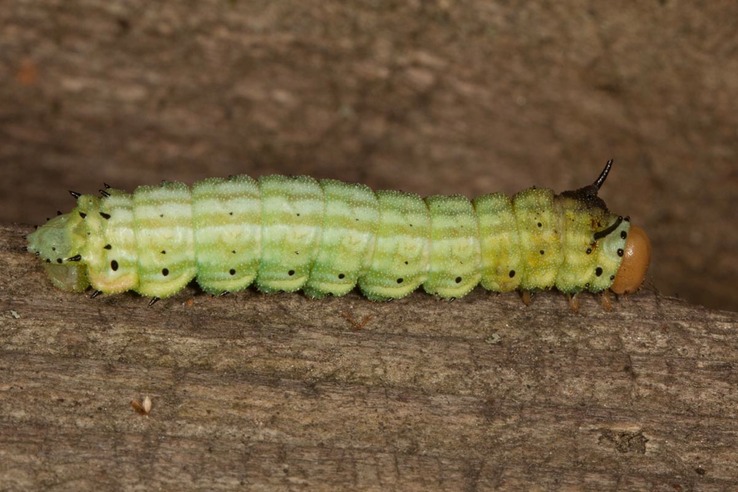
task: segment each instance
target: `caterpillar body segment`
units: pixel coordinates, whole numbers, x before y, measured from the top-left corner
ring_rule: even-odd
[[[650,242],[640,227],[629,242],[630,220],[609,212],[597,193],[611,165],[610,161],[594,185],[556,195],[549,189],[530,188],[510,197],[496,192],[470,200],[462,196],[421,196],[395,191],[373,191],[366,186],[306,177],[266,176],[256,180],[246,176],[202,180],[191,187],[170,181],[158,186],[141,186],[131,194],[110,188],[100,197],[76,194],[77,206],[69,213],[56,217],[30,235],[28,249],[43,258],[52,284],[64,290],[81,291],[91,285],[96,291],[112,294],[132,290],[149,297],[162,298],[175,294],[194,278],[205,291],[213,294],[242,290],[253,284],[263,292],[304,290],[309,296],[344,295],[357,285],[370,300],[400,299],[422,286],[426,292],[444,298],[460,298],[478,285],[496,292],[555,288],[570,295],[582,291],[599,292],[612,287],[617,294],[635,291],[643,281],[650,257]]]
[[[262,212],[260,192],[258,184],[255,180],[247,176],[239,176],[228,179],[218,178],[206,179],[195,184],[192,189],[193,229],[198,272],[197,279],[202,288],[210,293],[234,292],[244,289],[253,283],[257,275],[262,254]],[[224,258],[228,258],[232,266],[228,269],[220,268]]]
[[[348,293],[355,287],[361,275],[368,270],[372,260],[377,229],[379,225],[379,208],[375,194],[368,186],[356,184],[348,184],[333,180],[321,180],[325,203],[331,204],[325,208],[319,247],[311,269],[309,278],[303,288],[306,293],[314,297],[320,297],[328,293],[338,296]]]

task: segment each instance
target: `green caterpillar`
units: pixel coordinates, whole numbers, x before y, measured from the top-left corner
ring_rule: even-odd
[[[594,184],[556,195],[549,189],[531,188],[510,197],[498,192],[470,200],[462,196],[431,196],[424,199],[414,194],[395,191],[374,191],[363,185],[307,177],[265,176],[257,181],[247,176],[205,179],[189,187],[181,183],[166,182],[159,186],[141,186],[131,194],[106,187],[101,197],[70,192],[78,199],[76,209],[54,218],[28,236],[29,250],[42,258],[52,283],[64,291],[83,291],[91,285],[97,292],[110,294],[133,290],[144,296],[161,298],[175,294],[195,278],[204,291],[214,294],[239,291],[254,283],[263,292],[304,290],[308,296],[344,295],[357,286],[371,300],[398,299],[422,286],[426,292],[445,298],[463,297],[478,284],[494,292],[556,288],[565,293],[612,291],[623,294],[639,289],[651,258],[648,236],[626,218],[611,213],[597,194],[613,164],[610,160]]]

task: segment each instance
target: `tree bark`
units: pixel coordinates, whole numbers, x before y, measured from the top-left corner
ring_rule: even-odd
[[[728,490],[738,484],[738,341],[736,313],[711,311],[647,291],[617,300],[608,313],[593,296],[582,296],[579,312],[571,312],[563,295],[552,292],[535,295],[533,305],[525,306],[516,294],[496,295],[480,290],[450,303],[419,292],[397,302],[373,303],[356,294],[316,301],[299,294],[264,295],[252,290],[215,299],[191,287],[148,308],[147,300],[132,294],[97,297],[55,291],[34,257],[24,251],[27,227],[0,226],[0,490],[136,489],[140,490],[233,489],[387,490],[572,489]],[[137,412],[130,403],[149,396],[153,404],[148,416]]]

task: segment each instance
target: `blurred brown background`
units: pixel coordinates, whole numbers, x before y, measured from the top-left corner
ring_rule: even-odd
[[[609,157],[617,163],[601,194],[613,211],[629,215],[649,232],[655,248],[649,286],[712,307],[738,310],[738,233],[734,214],[738,188],[738,3],[709,2],[699,7],[671,0],[622,3],[556,2],[544,5],[482,1],[215,1],[166,2],[88,0],[75,2],[10,0],[0,11],[0,221],[35,224],[74,204],[65,191],[95,192],[104,182],[126,189],[167,179],[189,182],[213,175],[286,173],[364,182],[375,188],[397,188],[423,195],[460,193],[472,196],[492,191],[513,192],[535,184],[560,191],[591,183]]]

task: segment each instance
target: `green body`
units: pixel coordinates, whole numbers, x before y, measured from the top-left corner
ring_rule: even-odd
[[[105,294],[133,290],[147,297],[173,296],[193,279],[208,293],[241,291],[253,283],[264,292],[304,290],[309,296],[344,295],[357,285],[368,298],[378,300],[401,298],[421,286],[429,293],[448,299],[464,296],[478,284],[495,292],[556,288],[564,293],[607,290],[617,272],[630,223],[598,206],[567,194],[555,195],[551,190],[532,188],[510,197],[499,193],[481,196],[471,201],[461,196],[433,196],[425,198],[396,191],[373,191],[366,186],[335,181],[273,175],[256,180],[246,176],[201,181],[190,188],[180,182],[140,187],[132,194],[109,189],[103,197],[81,195],[73,212],[56,217],[29,236],[29,250],[38,253],[47,263],[47,271],[55,285],[65,290],[83,291],[89,285]],[[617,223],[617,227],[598,240],[595,234]]]

